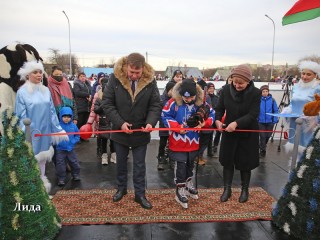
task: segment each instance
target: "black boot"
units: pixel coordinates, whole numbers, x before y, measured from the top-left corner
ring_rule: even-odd
[[[266,150],[261,150],[260,153],[260,157],[265,157],[266,155]]]
[[[165,168],[166,161],[166,157],[164,156],[158,156],[158,164],[157,169],[160,170],[164,170]]]
[[[175,161],[169,158],[169,165],[170,169],[175,169]]]
[[[213,149],[212,145],[209,145],[207,149],[207,156],[212,157],[213,157],[214,153],[213,155]]]
[[[231,196],[232,191],[231,190],[231,186],[234,172],[234,168],[230,169],[228,169],[224,167],[223,170],[223,175],[224,187],[224,191],[220,198],[221,203],[222,202],[226,202]]]
[[[217,151],[218,146],[214,145],[213,148],[213,154],[218,152]]]
[[[249,186],[251,174],[251,171],[240,171],[241,176],[242,188],[241,193],[239,198],[239,202],[242,203],[246,202],[248,200],[249,194]]]
[[[213,133],[211,133],[207,149],[207,156],[212,157],[213,157],[214,153],[213,155]]]

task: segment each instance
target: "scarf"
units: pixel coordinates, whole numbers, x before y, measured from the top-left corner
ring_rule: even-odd
[[[316,87],[319,83],[318,83],[316,78],[313,79],[313,80],[307,83],[304,83],[302,79],[300,81],[299,79],[298,85],[302,88],[312,88]]]
[[[69,85],[66,79],[65,78],[60,82],[57,81],[50,76],[49,75],[48,82],[48,87],[50,91],[57,114],[59,113],[61,108],[67,106],[73,109],[73,96]]]
[[[45,88],[47,88],[41,83],[43,82],[37,83],[32,83],[31,81],[27,80],[25,84],[26,87],[28,92],[31,94],[36,91],[41,91],[39,92],[43,93],[45,92]]]
[[[237,91],[233,84],[230,84],[230,90],[231,96],[235,102],[239,102],[238,103],[243,101],[244,100],[246,95],[250,92],[251,92],[254,86],[253,81],[250,81],[248,85],[245,89],[241,91]]]

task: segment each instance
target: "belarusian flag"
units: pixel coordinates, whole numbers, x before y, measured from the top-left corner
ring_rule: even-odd
[[[298,0],[295,4],[285,15],[282,20],[282,25],[285,25],[294,23],[313,19],[320,16],[320,0]]]

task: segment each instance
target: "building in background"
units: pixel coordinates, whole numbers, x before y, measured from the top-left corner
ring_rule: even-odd
[[[171,79],[173,74],[175,70],[180,70],[182,73],[184,77],[201,77],[202,79],[203,75],[201,71],[200,71],[198,67],[191,67],[183,66],[185,67],[177,66],[169,66],[166,68],[165,75],[170,79]]]

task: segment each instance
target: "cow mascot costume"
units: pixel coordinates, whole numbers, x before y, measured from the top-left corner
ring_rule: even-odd
[[[24,62],[36,60],[42,60],[37,51],[34,47],[28,44],[14,44],[3,47],[0,51],[0,134],[3,134],[2,114],[6,109],[10,109],[14,110],[15,104],[16,93],[18,89],[25,81],[20,81],[20,76],[17,75],[18,70],[23,66]]]

